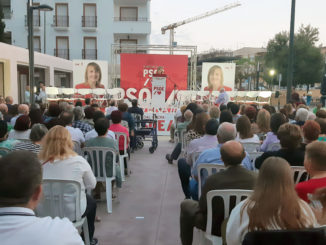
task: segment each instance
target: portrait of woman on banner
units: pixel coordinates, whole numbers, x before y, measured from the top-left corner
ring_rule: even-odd
[[[104,88],[104,85],[102,84],[101,83],[102,74],[100,66],[96,63],[94,62],[92,62],[87,65],[85,72],[84,82],[82,83],[77,84],[75,87],[77,89],[87,89]]]
[[[232,91],[232,88],[224,85],[224,77],[222,68],[218,65],[215,65],[211,67],[208,72],[207,81],[208,86],[203,89],[206,91],[220,91],[220,89],[224,88],[225,91]]]

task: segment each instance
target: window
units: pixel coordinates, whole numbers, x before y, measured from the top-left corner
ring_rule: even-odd
[[[84,4],[83,7],[82,25],[82,27],[97,27],[97,19],[96,4]]]
[[[138,19],[138,8],[136,7],[120,7],[120,21],[137,21]]]
[[[60,36],[56,37],[56,48],[54,54],[55,56],[60,57],[65,59],[69,59],[69,37],[64,36],[58,37]]]
[[[68,3],[56,3],[55,8],[54,25],[57,27],[68,27],[69,25]]]
[[[40,26],[40,10],[34,10],[33,13],[33,26]],[[33,6],[37,6],[41,4],[39,3],[33,3]]]
[[[34,36],[33,39],[34,51],[39,52],[41,52],[41,43],[40,36]]]
[[[84,37],[84,48],[82,52],[83,59],[87,59],[96,60],[97,58],[97,41],[96,37]]]
[[[125,48],[122,46],[127,45],[137,45],[137,39],[120,39],[121,54],[122,53],[136,53],[136,48]]]

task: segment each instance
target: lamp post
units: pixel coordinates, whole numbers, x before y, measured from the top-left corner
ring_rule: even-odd
[[[275,72],[274,68],[273,70],[272,68],[269,72],[269,74],[272,78],[271,82],[271,86],[272,88],[274,84],[273,83]]]
[[[291,15],[290,31],[289,50],[288,64],[287,79],[287,103],[289,103],[291,98],[291,89],[293,80],[293,76],[294,56],[294,35],[295,15],[295,10],[296,0],[292,0]]]
[[[28,39],[29,59],[29,74],[30,94],[30,103],[33,104],[35,99],[34,96],[34,51],[33,32],[33,12],[34,10],[47,11],[51,11],[54,9],[53,8],[47,5],[41,4],[43,5],[33,6],[33,0],[28,0],[27,9],[28,30]]]

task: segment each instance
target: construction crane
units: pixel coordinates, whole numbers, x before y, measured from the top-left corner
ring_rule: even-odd
[[[178,22],[162,27],[161,30],[162,34],[166,34],[164,33],[168,30],[170,30],[170,54],[173,54],[174,38],[175,29],[180,26],[199,20],[216,14],[219,13],[229,10],[236,7],[241,6],[241,4],[240,2],[236,2],[223,6],[225,7],[214,9],[216,10],[209,11],[199,15],[192,17],[189,18],[182,21]]]

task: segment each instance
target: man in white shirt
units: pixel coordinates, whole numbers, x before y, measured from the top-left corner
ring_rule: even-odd
[[[92,130],[86,133],[85,135],[85,139],[86,141],[92,138],[98,137],[98,134],[95,129],[92,129]],[[104,113],[100,111],[96,111],[94,114],[93,119],[94,123],[94,125],[96,121],[101,118],[105,118],[105,117]],[[108,130],[107,135],[107,137],[112,139],[116,140],[114,131]]]
[[[84,244],[76,229],[70,221],[66,218],[63,219],[46,217],[42,218],[36,217],[34,211],[42,197],[42,168],[35,154],[25,151],[17,151],[7,155],[0,159],[0,240],[2,245],[19,245],[24,244],[45,245],[80,245]]]
[[[46,88],[44,82],[40,82],[39,84],[40,88],[40,91],[37,97],[36,96],[36,100],[42,102],[40,103],[45,103],[46,101],[47,96],[45,90]]]
[[[84,136],[82,132],[79,128],[74,128],[73,129],[72,124],[74,117],[73,113],[69,111],[65,111],[60,114],[60,118],[62,121],[64,125],[71,135],[72,142],[73,141],[79,143],[80,146],[83,147],[85,140]]]

